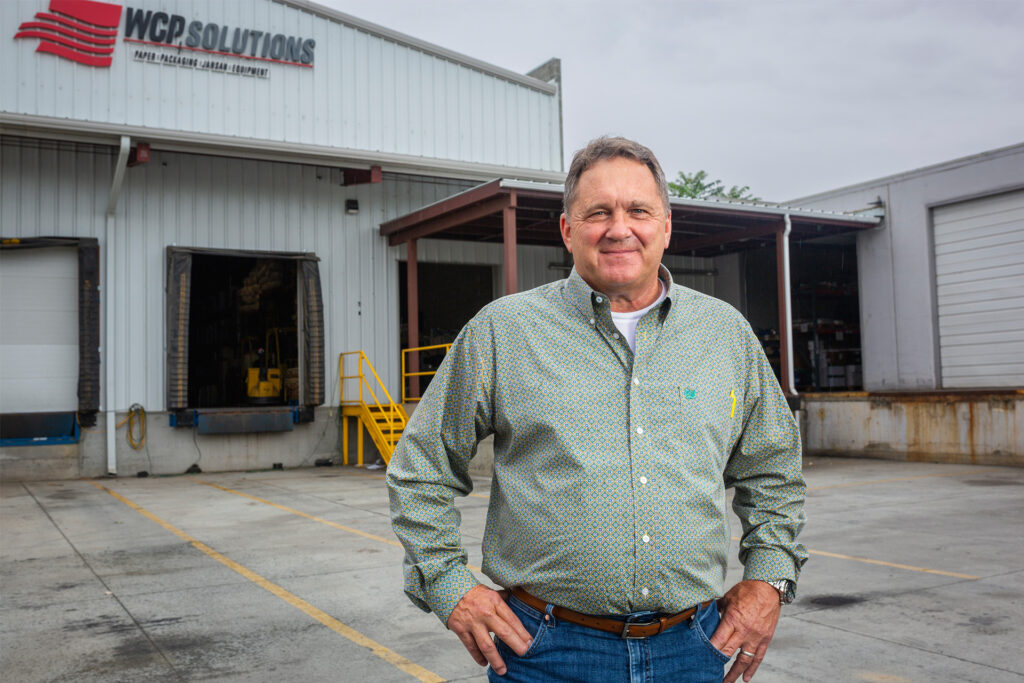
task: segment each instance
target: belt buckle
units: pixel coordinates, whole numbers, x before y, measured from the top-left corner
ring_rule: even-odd
[[[645,639],[650,636],[641,636],[643,635],[633,636],[629,635],[629,627],[633,625],[642,626],[649,626],[657,623],[657,620],[652,620],[647,622],[634,622],[624,621],[621,636],[622,639]]]

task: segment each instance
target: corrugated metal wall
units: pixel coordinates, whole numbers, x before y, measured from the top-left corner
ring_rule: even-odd
[[[465,182],[390,177],[381,184],[341,187],[334,170],[308,166],[169,153],[154,153],[151,163],[128,169],[114,224],[115,283],[102,282],[104,298],[113,290],[117,358],[115,388],[119,410],[137,402],[152,410],[164,409],[164,305],[165,247],[172,246],[314,252],[319,256],[325,306],[325,344],[333,383],[337,354],[343,350],[392,348],[393,354],[374,353],[373,361],[390,388],[398,385],[398,248],[389,248],[377,231],[381,222],[464,189]],[[0,234],[7,236],[65,235],[98,237],[105,250],[105,212],[115,151],[110,148],[5,138],[0,149]],[[354,216],[345,214],[345,199],[359,199],[360,213]]]
[[[559,97],[314,14],[266,0],[232,1],[180,0],[169,5],[163,0],[134,0],[130,6],[140,10],[171,11],[192,19],[316,40],[314,68],[256,62],[271,69],[266,79],[135,61],[133,51],[139,48],[174,53],[170,48],[140,46],[122,42],[125,18],[122,23],[110,68],[85,67],[51,55],[34,53],[38,39],[13,39],[9,33],[0,44],[0,111],[23,114],[303,144],[553,171],[562,169]],[[0,25],[11,31],[46,7],[37,0],[0,3]]]

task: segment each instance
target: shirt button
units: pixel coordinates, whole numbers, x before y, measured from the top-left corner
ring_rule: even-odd
[[[636,430],[636,431],[639,435],[643,435],[644,431],[642,427],[638,427]]]
[[[646,484],[648,480],[645,476],[641,476],[639,480],[641,484]]]
[[[645,587],[641,589],[641,593],[644,597],[645,596],[649,595],[649,589]]]
[[[603,302],[603,298],[601,296],[597,296],[596,298],[596,302],[598,303],[602,303]]]
[[[634,378],[633,381],[634,385],[638,385],[640,384],[640,380],[638,378]]]
[[[618,339],[620,335],[617,333],[613,333],[613,338]]]
[[[646,534],[642,536],[642,541],[645,543],[649,543],[650,539],[650,537]]]
[[[594,318],[591,318],[589,321],[591,325],[594,325],[595,323],[596,322]]]

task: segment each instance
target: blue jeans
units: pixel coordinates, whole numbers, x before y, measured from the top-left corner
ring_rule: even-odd
[[[578,681],[582,683],[608,682],[641,683],[669,682],[676,683],[721,683],[728,658],[711,645],[709,639],[720,621],[716,603],[700,610],[695,616],[658,635],[643,639],[623,639],[616,635],[556,619],[549,611],[545,615],[510,595],[508,604],[534,639],[524,656],[518,656],[499,639],[495,642],[499,653],[507,666],[507,673],[501,677],[488,668],[488,681],[506,683],[561,682]],[[650,620],[650,612],[629,616],[631,621],[644,622]]]

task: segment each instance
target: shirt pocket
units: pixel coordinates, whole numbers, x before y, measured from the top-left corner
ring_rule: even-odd
[[[712,391],[701,391],[682,383],[665,383],[658,387],[651,414],[662,443],[670,453],[679,455],[693,462],[702,464],[720,472],[724,469],[728,457],[732,428],[729,407],[731,399],[727,395],[723,401]]]

